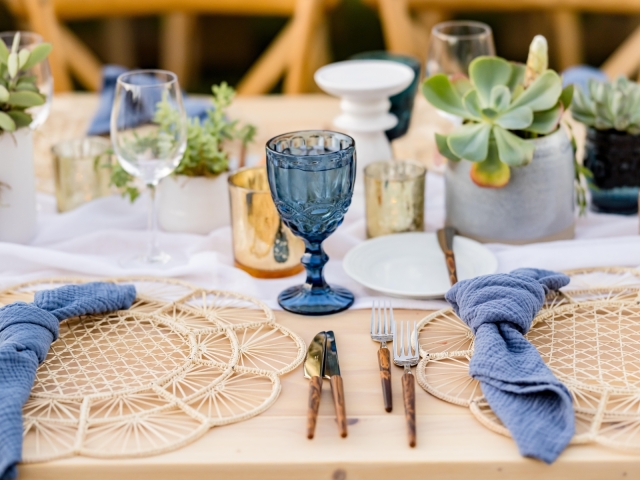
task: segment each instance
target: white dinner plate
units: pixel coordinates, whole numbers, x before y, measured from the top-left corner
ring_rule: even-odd
[[[441,250],[435,233],[412,232],[383,236],[368,240],[350,250],[344,258],[343,267],[349,276],[366,287],[387,295],[415,299],[424,299],[443,298],[450,286],[444,255]],[[497,269],[497,259],[486,247],[475,241],[465,237],[455,236],[453,246],[456,262],[456,266],[459,280],[467,279],[482,275],[494,273]]]

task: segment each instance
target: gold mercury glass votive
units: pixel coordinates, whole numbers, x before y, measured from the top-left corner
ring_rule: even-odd
[[[424,231],[424,208],[426,168],[418,163],[406,161],[380,161],[368,165],[364,171],[365,178],[366,218],[367,236],[371,238],[383,235],[403,232]]]
[[[111,141],[101,137],[87,137],[59,142],[51,148],[53,156],[57,206],[59,212],[66,212],[94,199],[111,194],[110,179],[112,159],[111,152]]]
[[[304,242],[293,234],[282,222],[272,199],[267,178],[266,166],[243,168],[230,176],[228,180],[229,186],[234,257],[236,266],[257,278],[278,278],[292,275],[304,270],[300,260],[305,250]]]

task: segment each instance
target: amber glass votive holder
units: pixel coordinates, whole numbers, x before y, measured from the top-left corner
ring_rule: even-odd
[[[111,143],[108,139],[100,137],[86,137],[62,141],[56,144],[51,149],[53,157],[57,206],[58,212],[66,212],[94,199],[111,194],[110,181],[111,169],[109,168],[112,164]]]
[[[365,168],[366,226],[368,238],[395,233],[418,231],[424,231],[424,208],[426,168],[418,163],[409,161],[381,161],[370,164]]]
[[[272,199],[265,166],[242,168],[230,176],[228,181],[229,187],[234,259],[237,267],[258,278],[278,278],[290,276],[302,271],[303,267],[300,261],[305,249],[303,241],[294,235],[283,223]]]

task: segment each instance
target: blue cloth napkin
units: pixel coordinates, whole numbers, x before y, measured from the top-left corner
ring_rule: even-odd
[[[542,306],[546,295],[551,290],[557,290],[570,282],[566,275],[552,271],[536,269],[519,269],[507,274],[488,275],[461,281],[452,287],[446,294],[446,299],[452,306],[459,317],[471,328],[475,335],[474,353],[470,363],[469,374],[480,382],[483,393],[493,411],[509,430],[517,444],[522,455],[539,459],[547,463],[555,461],[574,435],[575,421],[572,398],[568,390],[553,374],[543,361],[537,350],[523,335],[527,333],[535,316]]]
[[[109,134],[112,108],[114,100],[117,81],[118,76],[129,71],[126,68],[115,65],[106,65],[103,69],[103,82],[98,109],[92,121],[88,130],[88,135],[98,135]],[[194,99],[183,95],[183,101],[186,113],[188,117],[197,117],[203,120],[207,118],[207,110],[211,109],[212,105],[210,101],[201,99]],[[138,124],[150,121],[155,111],[156,104],[162,99],[159,95],[157,98],[153,98],[146,104],[145,108],[137,112],[135,119],[128,118],[127,122]]]
[[[70,285],[51,290],[36,292],[33,303],[17,302],[0,308],[0,480],[14,480],[17,476],[17,463],[21,460],[22,446],[22,407],[27,400],[34,382],[37,368],[45,359],[51,343],[58,337],[59,324],[62,320],[80,315],[102,313],[129,308],[135,299],[136,293],[134,285],[119,285],[95,282],[81,285]]]

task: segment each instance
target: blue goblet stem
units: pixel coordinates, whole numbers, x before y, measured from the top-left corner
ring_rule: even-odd
[[[314,242],[304,239],[305,245],[305,252],[301,258],[301,262],[304,266],[307,273],[307,277],[305,285],[313,291],[325,291],[329,289],[329,287],[324,278],[323,271],[324,266],[330,258],[328,256],[324,251],[322,247],[322,242]]]

